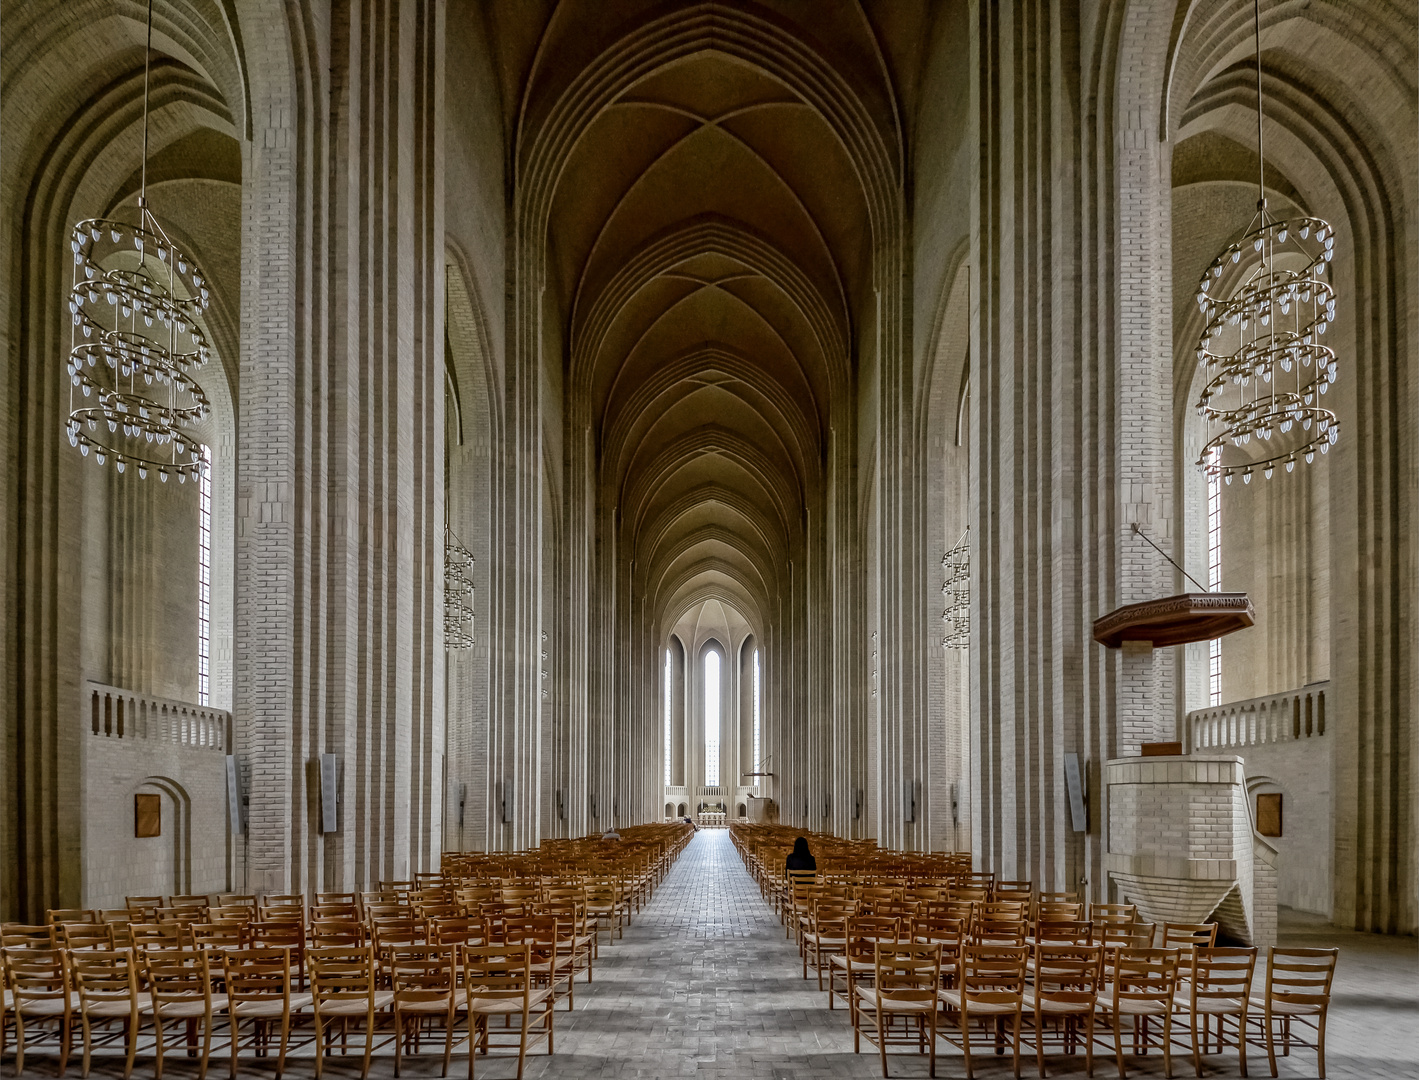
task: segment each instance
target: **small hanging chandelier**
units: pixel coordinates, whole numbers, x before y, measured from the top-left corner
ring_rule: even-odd
[[[1277,220],[1268,213],[1265,195],[1258,0],[1254,0],[1259,174],[1258,210],[1245,236],[1217,256],[1202,277],[1196,299],[1206,321],[1197,349],[1197,359],[1207,379],[1195,408],[1207,425],[1207,438],[1197,465],[1229,483],[1238,472],[1248,484],[1258,468],[1269,480],[1277,464],[1292,472],[1298,459],[1310,463],[1318,450],[1323,455],[1339,436],[1339,420],[1319,402],[1338,374],[1335,352],[1320,341],[1335,317],[1336,294],[1327,277],[1335,242],[1334,227],[1320,218],[1308,216],[1293,220]],[[1254,266],[1229,274],[1249,250],[1261,257]]]
[[[969,528],[967,528],[956,545],[943,556],[942,565],[945,576],[941,589],[946,599],[946,606],[942,613],[942,619],[947,625],[946,635],[942,638],[942,645],[948,649],[965,649],[969,647],[969,579],[970,573]]]
[[[464,650],[472,647],[475,643],[474,626],[474,580],[473,575],[474,557],[446,524],[445,535],[445,608],[444,612],[445,644],[447,650]]]
[[[132,464],[143,478],[154,468],[164,483],[171,474],[181,482],[204,473],[208,465],[202,441],[188,429],[206,418],[210,402],[192,374],[210,359],[210,346],[196,319],[211,305],[207,281],[192,259],[170,240],[150,211],[146,197],[152,9],[149,1],[144,77],[142,170],[136,223],[94,218],[78,222],[71,234],[74,268],[68,305],[71,318],[71,348],[66,367],[70,383],[70,410],[65,429],[71,444],[101,464],[111,457],[119,473]]]

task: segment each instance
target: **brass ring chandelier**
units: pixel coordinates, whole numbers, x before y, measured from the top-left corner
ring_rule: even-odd
[[[144,76],[143,165],[136,223],[99,218],[81,221],[72,230],[73,276],[68,304],[71,320],[71,348],[66,367],[70,385],[70,409],[65,431],[71,444],[101,464],[111,458],[120,473],[132,464],[142,478],[155,469],[163,482],[173,475],[181,482],[201,474],[208,467],[201,440],[189,430],[208,416],[210,402],[192,374],[211,358],[210,345],[197,321],[211,304],[209,285],[192,258],[171,241],[150,211],[146,196],[152,7],[149,2]]]
[[[1248,484],[1258,468],[1268,480],[1278,464],[1292,471],[1298,459],[1310,463],[1338,440],[1339,424],[1333,411],[1323,408],[1320,401],[1337,376],[1337,356],[1321,340],[1336,313],[1336,293],[1327,276],[1335,245],[1334,227],[1318,216],[1278,221],[1267,212],[1265,195],[1259,33],[1259,0],[1254,3],[1256,45],[1259,196],[1257,212],[1246,235],[1216,257],[1203,275],[1195,298],[1206,321],[1195,355],[1207,379],[1195,408],[1207,425],[1207,437],[1197,465],[1229,483],[1238,472]],[[1259,262],[1232,273],[1249,251],[1259,256]]]

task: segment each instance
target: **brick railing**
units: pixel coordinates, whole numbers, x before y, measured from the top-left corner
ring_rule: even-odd
[[[133,691],[90,682],[88,709],[91,734],[96,737],[162,742],[225,753],[230,741],[231,716],[229,712],[175,700],[140,694]]]
[[[1326,700],[1330,685],[1327,681],[1310,684],[1297,690],[1229,703],[1188,713],[1185,718],[1183,732],[1184,753],[1190,753],[1283,742],[1323,736],[1326,730]]]

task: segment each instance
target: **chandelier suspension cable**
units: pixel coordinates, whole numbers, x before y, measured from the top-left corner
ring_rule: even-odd
[[[205,473],[208,464],[204,438],[193,428],[207,417],[211,404],[194,374],[211,358],[211,348],[199,321],[212,302],[208,282],[193,259],[171,240],[149,209],[146,187],[150,143],[154,7],[148,0],[146,13],[138,222],[95,217],[78,222],[72,230],[73,277],[67,305],[71,318],[71,348],[65,362],[70,386],[70,411],[64,427],[70,444],[102,464],[111,457],[118,473],[132,464],[142,479],[154,468],[163,482],[175,475],[180,483]]]
[[[1280,464],[1290,473],[1299,461],[1312,462],[1317,452],[1324,454],[1339,438],[1339,420],[1320,400],[1338,376],[1338,356],[1321,339],[1336,316],[1336,290],[1329,281],[1336,234],[1330,223],[1311,214],[1280,221],[1269,214],[1265,192],[1264,103],[1260,43],[1260,0],[1253,0],[1258,169],[1257,211],[1244,235],[1216,257],[1201,277],[1196,298],[1205,323],[1195,352],[1204,382],[1196,407],[1206,429],[1197,465],[1205,471],[1230,483],[1236,473],[1248,484],[1257,469],[1268,479]],[[1256,262],[1243,263],[1244,252]]]
[[[147,9],[146,42],[144,64],[142,142],[142,159],[140,185],[138,204],[140,208],[147,209],[146,193],[146,179],[149,151],[150,72],[152,49],[153,15],[153,0],[148,0]]]
[[[1264,172],[1263,107],[1259,27],[1259,0],[1253,0],[1254,14],[1254,38],[1257,114],[1258,164],[1258,210],[1264,213],[1266,208]]]

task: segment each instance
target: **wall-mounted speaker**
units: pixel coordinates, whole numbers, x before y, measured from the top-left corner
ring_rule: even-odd
[[[916,822],[917,799],[917,783],[909,779],[905,784],[903,803],[903,822],[908,823]]]
[[[566,821],[565,789],[557,789],[555,798],[556,804],[556,811],[558,820]]]
[[[338,755],[331,753],[319,754],[320,819],[321,825],[320,832],[327,834],[337,832],[339,827],[339,792]]]
[[[246,809],[246,798],[239,764],[235,755],[227,755],[225,759],[229,827],[232,834],[239,835],[245,831]]]
[[[456,808],[456,819],[458,827],[462,828],[465,823],[466,793],[466,782],[454,782],[452,795]]]
[[[853,816],[854,820],[860,819],[862,815],[863,805],[863,788],[857,788],[854,790],[853,803]]]
[[[502,823],[507,824],[512,823],[514,816],[514,785],[511,779],[502,781],[501,817]]]
[[[958,783],[953,781],[950,788],[951,809],[953,825],[959,823],[959,788]]]
[[[1087,795],[1080,756],[1076,753],[1071,752],[1064,755],[1064,766],[1066,786],[1070,810],[1071,824],[1072,831],[1079,833],[1088,832]]]

